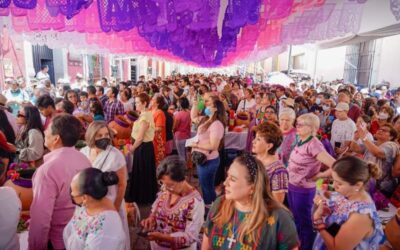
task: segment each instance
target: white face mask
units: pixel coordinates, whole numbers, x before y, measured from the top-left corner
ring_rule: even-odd
[[[381,120],[387,120],[389,118],[389,114],[381,112],[378,114],[378,118]]]
[[[324,111],[328,111],[330,108],[331,107],[327,105],[323,105],[322,108]]]

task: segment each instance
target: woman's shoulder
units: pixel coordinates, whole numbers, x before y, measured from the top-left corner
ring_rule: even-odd
[[[88,146],[84,146],[86,147],[81,148],[79,151],[86,156],[89,156],[90,151],[90,147]]]
[[[273,216],[277,223],[281,221],[292,221],[294,220],[293,215],[287,208],[280,206],[273,209],[270,217]]]

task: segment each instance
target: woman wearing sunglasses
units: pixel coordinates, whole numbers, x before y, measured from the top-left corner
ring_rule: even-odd
[[[38,160],[42,159],[44,152],[44,136],[43,127],[39,111],[36,107],[32,106],[26,106],[20,110],[17,116],[17,123],[21,128],[21,133],[17,137],[16,141],[17,151],[19,154],[19,160],[25,162],[37,162],[34,166],[38,166],[40,161]]]

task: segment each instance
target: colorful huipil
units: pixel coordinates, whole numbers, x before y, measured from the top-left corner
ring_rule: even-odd
[[[362,239],[360,243],[353,249],[358,250],[368,249],[375,250],[379,249],[379,244],[382,239],[384,235],[381,222],[374,203],[371,199],[371,202],[353,201],[349,200],[342,195],[336,192],[332,192],[330,197],[327,201],[327,205],[332,212],[332,213],[324,218],[324,221],[327,227],[335,223],[341,225],[345,223],[349,218],[351,214],[355,213],[367,215],[370,217],[373,223],[373,227],[374,229],[372,235],[366,238]],[[313,249],[317,250],[322,250],[327,249],[321,236],[318,234],[314,242]]]
[[[222,228],[215,224],[212,219],[218,211],[224,198],[218,198],[214,203],[208,214],[207,219],[204,225],[204,232],[208,239],[210,249],[217,250],[255,250],[294,249],[299,246],[299,242],[293,218],[288,210],[281,208],[274,209],[271,214],[267,219],[262,227],[258,228],[256,232],[256,239],[253,239],[252,236],[246,235],[241,243],[238,238],[238,229],[242,223],[246,223],[245,220],[251,214],[235,210],[233,217],[228,223],[224,224]]]
[[[200,230],[204,222],[204,203],[200,193],[194,189],[189,193],[179,198],[174,204],[170,204],[170,193],[166,191],[161,191],[153,204],[151,217],[152,215],[156,221],[156,227],[155,231],[167,234],[174,238],[174,242],[156,241],[152,241],[151,244],[152,249],[162,250],[165,249],[174,249],[197,250],[197,242]]]

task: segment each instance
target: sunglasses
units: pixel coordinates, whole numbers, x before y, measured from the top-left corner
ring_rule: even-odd
[[[22,114],[18,113],[17,116],[19,118],[25,118],[26,116]]]

